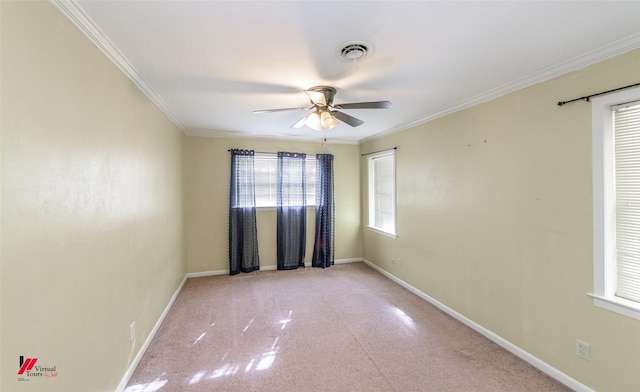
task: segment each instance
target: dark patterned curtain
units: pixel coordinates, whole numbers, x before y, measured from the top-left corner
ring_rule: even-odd
[[[277,167],[277,269],[282,270],[296,269],[300,266],[304,267],[304,262],[306,242],[306,178],[305,174],[306,162],[306,154],[300,153],[278,152]]]
[[[254,150],[240,150],[232,149],[231,155],[230,196],[229,219],[229,265],[230,275],[234,275],[240,272],[250,272],[259,269],[258,242],[256,220],[255,193],[254,162]]]
[[[316,157],[316,223],[314,248],[312,260],[312,266],[326,268],[334,264],[334,214],[335,210],[334,199],[333,155],[329,154],[318,154]]]

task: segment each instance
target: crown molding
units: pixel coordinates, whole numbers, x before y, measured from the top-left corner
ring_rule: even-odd
[[[87,36],[88,39],[93,43],[162,111],[183,133],[186,133],[186,127],[175,112],[173,112],[167,104],[142,78],[126,58],[85,13],[75,1],[71,0],[49,0],[53,5]]]
[[[614,42],[570,59],[548,67],[540,71],[515,81],[487,91],[462,101],[455,105],[442,111],[427,116],[407,124],[379,133],[367,138],[360,140],[360,144],[399,132],[456,112],[500,97],[508,94],[552,79],[568,73],[633,50],[640,48],[640,33],[636,33]]]

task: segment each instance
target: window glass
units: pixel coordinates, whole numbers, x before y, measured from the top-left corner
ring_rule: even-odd
[[[589,294],[597,306],[640,320],[640,228],[640,156],[640,88],[633,88],[594,98],[592,104],[593,209],[593,260],[594,272],[593,293]]]
[[[395,149],[369,155],[368,159],[369,197],[369,227],[379,230],[392,235],[396,235],[395,206]]]
[[[615,108],[613,116],[614,126],[614,154],[615,158],[614,167],[615,188],[616,254],[617,280],[616,295],[640,303],[640,102],[636,102]]]
[[[277,164],[277,154],[265,153],[256,153],[254,162],[255,178],[256,207],[277,207],[276,190]],[[315,206],[316,188],[316,161],[315,156],[307,156],[306,161],[306,190],[307,206]]]

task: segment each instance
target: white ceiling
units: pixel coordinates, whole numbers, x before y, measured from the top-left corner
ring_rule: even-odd
[[[394,104],[391,109],[353,109],[344,111],[366,122],[355,129],[343,123],[326,132],[330,142],[356,143],[378,135],[387,134],[536,83],[618,54],[640,47],[640,1],[615,2],[611,1],[466,1],[141,1],[51,0],[77,25],[187,134],[218,137],[263,137],[299,140],[320,140],[320,133],[305,127],[298,129],[289,128],[306,113],[297,111],[253,114],[252,110],[306,106],[311,104],[302,90],[317,85],[330,85],[337,89],[335,103],[389,100]],[[374,50],[365,59],[353,64],[339,59],[334,51],[342,44],[353,40],[370,42]],[[559,95],[558,100],[574,98]],[[585,94],[594,92],[586,86]]]

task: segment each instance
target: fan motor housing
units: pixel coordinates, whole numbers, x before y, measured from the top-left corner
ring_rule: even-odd
[[[336,89],[332,87],[328,86],[315,86],[308,89],[310,91],[318,92],[323,94],[327,103],[327,105],[332,105],[333,101],[333,99],[336,93]]]

